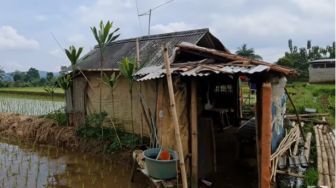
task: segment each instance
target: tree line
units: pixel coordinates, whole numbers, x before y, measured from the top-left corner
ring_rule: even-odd
[[[304,47],[299,47],[293,44],[293,42],[290,38],[288,41],[288,51],[285,52],[284,56],[280,57],[275,63],[277,64],[296,69],[300,75],[290,80],[301,81],[308,81],[309,79],[308,66],[309,68],[309,62],[314,60],[321,59],[335,59],[335,42],[332,42],[332,44],[325,47],[317,46],[318,45],[313,46],[311,40],[307,40],[307,45]],[[260,55],[256,54],[253,48],[248,48],[246,44],[244,44],[236,50],[236,54],[242,56],[257,60],[261,60],[263,59]]]
[[[17,70],[11,73],[10,74],[11,79],[5,79],[6,75],[5,71],[0,67],[0,87],[31,87],[42,86],[51,85],[55,83],[57,79],[54,74],[53,72],[47,72],[45,77],[41,77],[40,73],[37,69],[32,67],[27,71],[19,71]]]

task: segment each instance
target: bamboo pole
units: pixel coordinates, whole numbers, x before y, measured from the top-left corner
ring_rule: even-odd
[[[323,174],[322,163],[321,146],[320,144],[318,130],[317,126],[314,126],[315,138],[316,143],[317,157],[317,165],[319,177],[318,180],[318,185],[323,185],[323,177],[322,172]]]
[[[196,82],[197,81],[193,80],[191,82],[191,105],[190,110],[191,124],[191,128],[192,136],[191,134],[192,141],[191,139],[192,147],[192,179],[191,186],[197,188],[198,188],[198,136],[197,117],[197,87]]]
[[[310,131],[309,133],[307,133],[306,137],[306,141],[304,145],[304,154],[307,160],[307,162],[309,162],[310,150],[312,134]]]
[[[330,183],[331,187],[333,188],[334,186],[333,182],[335,174],[335,166],[334,161],[332,155],[331,149],[329,144],[327,136],[328,136],[328,133],[324,133],[326,134],[323,134],[323,140],[327,156],[328,168]]]
[[[292,100],[286,88],[284,88],[285,92],[286,93],[291,104],[293,108],[293,109],[295,112],[297,118],[298,124],[299,122],[300,133],[305,143],[306,140],[303,130],[301,126],[301,122],[300,117],[297,110],[296,109],[296,108],[293,101]]]
[[[136,40],[136,59],[137,67],[140,67],[140,56],[139,41],[137,37]],[[144,124],[143,119],[143,114],[141,114],[141,116],[139,117],[141,117],[140,121],[141,125],[140,130],[141,128],[140,132],[141,140],[141,144],[143,144],[143,122]],[[142,93],[141,82],[138,83],[138,87],[140,95],[140,96],[142,96]],[[140,97],[139,96],[139,100],[141,100],[141,97]]]
[[[329,174],[328,161],[326,149],[324,144],[322,130],[321,131],[322,127],[320,124],[318,127],[319,137],[322,159],[322,165],[323,173],[324,185],[330,187],[330,179]]]
[[[164,47],[163,50],[164,61],[166,70],[166,74],[167,79],[168,89],[170,100],[170,108],[172,115],[174,124],[175,132],[175,136],[179,157],[179,162],[181,171],[183,188],[188,188],[187,176],[186,171],[183,152],[182,143],[180,135],[180,131],[177,113],[176,109],[174,93],[172,80],[170,68],[170,64],[169,60],[167,47]]]
[[[287,175],[295,177],[303,178],[306,176],[298,174],[284,171],[279,170],[275,171],[279,174]]]

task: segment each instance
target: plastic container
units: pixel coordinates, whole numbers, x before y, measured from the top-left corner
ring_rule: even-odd
[[[172,160],[156,160],[156,158],[160,150],[160,148],[151,148],[144,151],[145,165],[149,176],[156,179],[163,179],[163,180],[175,178],[176,176],[176,163],[178,159],[177,153],[174,150],[168,149],[168,151],[172,158]]]

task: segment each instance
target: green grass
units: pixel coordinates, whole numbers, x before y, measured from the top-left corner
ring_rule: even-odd
[[[7,88],[0,88],[0,92],[21,92],[25,93],[25,92],[29,93],[27,92],[34,93],[46,93],[46,90],[45,92],[44,87],[9,87]],[[56,88],[55,91],[56,94],[64,94],[64,91],[60,88]]]
[[[318,181],[318,172],[316,168],[311,167],[307,169],[304,180],[304,187],[312,186],[313,185],[317,185]]]
[[[334,125],[335,117],[335,85],[331,84],[309,84],[301,82],[289,84],[288,83],[287,88],[289,93],[299,113],[304,113],[305,108],[316,108],[318,113],[329,113],[329,116],[327,118],[328,122],[332,125]],[[292,105],[287,101],[287,113],[294,113]]]
[[[2,93],[0,90],[0,99],[3,98],[8,98],[25,99],[41,100],[44,101],[50,101],[52,100],[51,96],[47,95],[43,95],[27,94],[13,93],[15,94],[7,93]],[[55,102],[64,102],[64,100],[65,100],[63,96],[55,96],[54,99]]]

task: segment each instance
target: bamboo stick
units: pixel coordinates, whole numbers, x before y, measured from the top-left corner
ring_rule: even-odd
[[[293,101],[292,100],[286,88],[284,88],[285,92],[286,93],[289,100],[296,114],[297,120],[298,121],[301,135],[304,141],[306,141],[306,140],[303,130],[301,126],[301,122],[300,117],[297,110],[296,109],[296,108]]]
[[[320,116],[327,116],[330,114],[328,113],[313,113],[309,114],[298,114],[299,117],[305,117]],[[292,117],[297,117],[297,115],[295,114],[286,114],[286,117],[289,117],[287,118]]]
[[[170,100],[170,109],[172,114],[175,130],[175,137],[179,156],[179,160],[182,178],[182,180],[183,188],[188,188],[187,176],[186,171],[183,152],[182,143],[180,135],[180,131],[177,113],[176,109],[174,93],[172,80],[170,68],[170,64],[169,60],[167,47],[163,47],[163,53],[166,71],[166,75],[167,79],[168,89]]]
[[[317,164],[319,177],[318,180],[318,185],[323,185],[323,177],[322,172],[323,174],[322,163],[321,148],[320,141],[318,132],[317,128],[318,130],[317,126],[314,126],[315,138],[316,143],[317,157]]]
[[[279,170],[275,171],[279,174],[287,175],[295,177],[303,178],[306,176],[302,175],[293,173]]]
[[[322,158],[322,165],[323,173],[324,185],[325,185],[329,187],[330,187],[330,181],[329,172],[328,161],[326,149],[324,144],[322,130],[321,132],[322,126],[320,125],[319,124],[318,129],[320,142]]]
[[[191,186],[197,188],[198,186],[198,178],[199,180],[198,171],[198,134],[197,115],[197,87],[196,82],[197,81],[193,80],[191,82],[191,108],[190,112],[191,126],[191,132],[192,130],[191,139],[192,139],[191,144],[192,152],[192,156],[191,160],[192,166],[191,172],[192,176]]]
[[[327,133],[323,135],[323,139],[326,151],[327,156],[328,168],[330,179],[331,187],[334,187],[333,181],[335,174],[335,166],[334,161],[332,155],[331,149],[329,144],[327,136],[329,135]]]
[[[304,153],[307,160],[307,162],[309,162],[310,150],[312,134],[310,131],[309,133],[307,133],[306,137],[306,141],[304,145],[304,150],[305,148]]]

